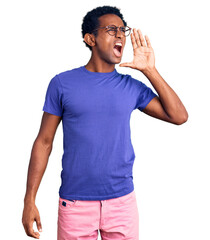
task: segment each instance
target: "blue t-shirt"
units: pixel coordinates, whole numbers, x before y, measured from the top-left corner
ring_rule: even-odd
[[[43,110],[51,114],[62,117],[63,135],[63,149],[61,178],[62,182],[59,191],[59,196],[64,199],[87,200],[103,200],[120,197],[129,193],[134,190],[132,171],[135,155],[131,141],[130,134],[130,116],[133,110],[138,108],[141,112],[153,98],[157,95],[148,87],[142,82],[131,77],[131,75],[126,75],[118,73],[116,69],[114,71],[105,73],[91,72],[82,66],[58,74],[53,77],[50,82],[47,89]]]

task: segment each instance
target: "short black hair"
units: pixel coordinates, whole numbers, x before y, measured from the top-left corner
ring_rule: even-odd
[[[100,25],[98,18],[106,14],[114,14],[120,17],[122,20],[124,24],[124,26],[127,26],[127,24],[124,20],[123,16],[121,13],[119,8],[110,6],[101,6],[103,7],[98,7],[88,12],[83,19],[82,28],[82,35],[83,39],[85,35],[87,33],[93,33],[96,38],[97,36],[97,31],[92,31],[99,27],[99,23]],[[92,47],[90,46],[83,40],[83,41],[88,48],[92,51]]]

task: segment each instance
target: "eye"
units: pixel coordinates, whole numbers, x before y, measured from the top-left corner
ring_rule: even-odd
[[[124,33],[128,31],[129,31],[129,27],[121,27],[121,31],[125,32]]]
[[[111,30],[116,30],[116,26],[108,26],[108,29]]]

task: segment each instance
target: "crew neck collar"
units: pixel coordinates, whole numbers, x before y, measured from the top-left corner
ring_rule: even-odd
[[[108,77],[115,75],[117,72],[115,68],[112,72],[94,72],[90,71],[85,68],[85,64],[84,66],[81,66],[81,69],[88,74],[94,76],[110,76]]]

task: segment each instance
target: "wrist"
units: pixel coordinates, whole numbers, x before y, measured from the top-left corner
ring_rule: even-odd
[[[24,198],[24,204],[35,204],[35,196],[29,195],[26,194]]]
[[[157,73],[157,69],[154,67],[156,66],[152,67],[148,67],[143,70],[142,71],[143,74],[146,75],[150,74],[150,75],[155,73],[156,71]]]

